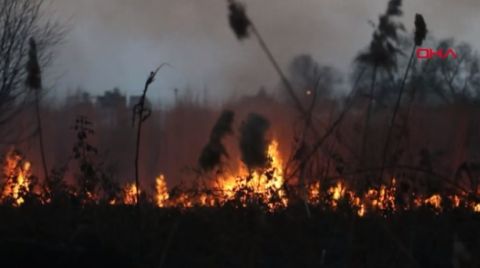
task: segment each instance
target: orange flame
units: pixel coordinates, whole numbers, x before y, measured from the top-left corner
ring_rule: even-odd
[[[204,206],[208,207],[221,206],[230,201],[239,201],[241,206],[247,206],[251,202],[261,201],[271,211],[287,207],[289,202],[285,189],[285,178],[283,168],[283,161],[278,149],[279,145],[277,141],[273,139],[268,148],[269,166],[264,170],[249,172],[245,166],[241,166],[238,171],[228,174],[218,175],[214,181],[207,185],[206,191],[196,190],[191,192],[181,191],[174,195],[169,193],[165,176],[161,174],[155,180],[155,192],[153,198],[155,205],[160,208],[170,207],[191,208],[197,206]],[[324,204],[332,209],[338,209],[340,201],[346,201],[360,218],[370,213],[394,212],[400,209],[413,209],[425,206],[429,206],[437,212],[443,211],[444,199],[455,208],[463,207],[480,214],[480,203],[469,201],[467,193],[460,193],[443,197],[439,194],[424,196],[413,193],[404,198],[411,200],[405,204],[399,205],[397,199],[397,189],[395,177],[390,184],[368,189],[364,194],[360,195],[349,189],[345,180],[338,180],[331,188],[322,189],[320,181],[314,181],[308,185],[306,191],[308,203],[314,205]],[[20,206],[25,203],[24,197],[31,187],[31,164],[12,149],[6,155],[3,167],[3,179],[0,183],[0,203],[11,202],[13,206]],[[135,205],[137,201],[136,188],[135,184],[127,184],[123,189],[123,198],[109,201],[109,205]],[[87,197],[95,200],[100,197],[94,195]]]
[[[135,184],[133,183],[131,184],[127,184],[123,191],[123,203],[126,205],[135,205],[137,202],[137,188]],[[139,190],[139,194],[141,191],[142,190]]]
[[[424,203],[428,205],[430,205],[436,209],[442,209],[441,202],[442,204],[442,197],[440,195],[436,194],[437,195],[432,195],[432,196],[424,200]]]
[[[155,185],[156,191],[156,203],[158,207],[165,207],[169,198],[169,195],[167,186],[164,175],[161,175],[156,178],[156,187]]]
[[[243,166],[236,174],[223,178],[221,177],[217,179],[217,186],[225,196],[223,201],[227,201],[233,199],[238,191],[248,192],[257,197],[259,197],[268,205],[271,210],[283,206],[287,206],[288,200],[283,189],[284,184],[283,163],[278,150],[278,142],[274,140],[269,144],[268,151],[268,156],[270,160],[270,166],[267,171],[254,171],[250,175],[248,170]],[[269,202],[276,197],[280,202]]]
[[[5,180],[2,186],[3,189],[0,197],[0,201],[4,201],[4,200],[9,198],[13,200],[15,206],[21,206],[25,201],[23,197],[24,193],[28,193],[29,191],[30,180],[29,179],[31,175],[31,163],[27,161],[23,161],[22,157],[18,153],[13,150],[10,150],[5,157],[4,171]]]

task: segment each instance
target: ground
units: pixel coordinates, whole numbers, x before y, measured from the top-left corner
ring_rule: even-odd
[[[320,208],[312,208],[312,216],[308,218],[303,207],[290,207],[284,211],[268,213],[256,208],[235,208],[227,206],[221,208],[165,209],[142,207],[140,214],[135,206],[99,206],[85,207],[25,206],[20,208],[4,207],[0,208],[0,256],[4,267],[437,267],[453,267],[454,261],[465,260],[467,267],[477,267],[480,250],[480,215],[467,211],[455,210],[438,214],[427,208],[388,215],[367,215],[361,218],[346,210],[326,211]]]

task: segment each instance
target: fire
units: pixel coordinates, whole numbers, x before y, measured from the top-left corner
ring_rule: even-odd
[[[123,203],[126,205],[135,205],[137,202],[137,188],[135,184],[133,183],[131,184],[127,184],[123,191]]]
[[[395,197],[396,193],[395,180],[394,178],[392,181],[392,186],[388,187],[384,185],[380,186],[380,190],[373,189],[369,189],[366,194],[364,198],[366,205],[375,210],[384,211],[389,209],[394,211],[396,208],[396,202]]]
[[[332,195],[333,200],[334,200],[338,201],[339,200],[344,196],[345,192],[345,186],[344,188],[341,182],[338,182],[336,186],[331,188],[329,191]]]
[[[308,202],[312,204],[319,204],[321,200],[320,199],[321,194],[320,190],[321,190],[320,186],[320,182],[317,181],[313,183],[308,187]]]
[[[441,209],[442,207],[441,208],[442,199],[440,195],[437,194],[430,197],[423,201],[426,205],[430,205],[436,209]]]
[[[236,204],[245,207],[253,203],[266,205],[267,209],[272,212],[289,206],[289,201],[285,185],[284,162],[279,151],[279,143],[275,139],[269,144],[268,151],[269,165],[263,170],[250,171],[243,165],[236,171],[225,174],[218,175],[200,188],[185,189],[169,192],[165,176],[161,174],[156,177],[152,201],[159,208],[173,207],[177,208],[188,209],[200,206],[205,207],[222,206],[232,201]],[[422,207],[430,207],[438,213],[444,211],[444,204],[451,204],[452,208],[466,208],[476,213],[480,213],[480,203],[471,201],[468,193],[462,192],[446,196],[436,194],[429,196],[425,196],[420,193],[403,194],[402,197],[398,196],[396,179],[394,177],[389,184],[372,187],[361,194],[348,187],[348,181],[344,179],[336,181],[329,187],[323,189],[320,180],[315,180],[306,185],[307,202],[312,205],[321,205],[328,209],[336,210],[340,209],[339,204],[345,202],[360,217],[375,213],[384,214],[409,209],[416,209]],[[16,151],[12,150],[5,155],[3,170],[3,178],[0,185],[0,204],[10,204],[17,207],[25,203],[25,196],[32,187],[31,163],[27,161]],[[124,186],[121,198],[110,200],[108,205],[135,205],[137,201],[137,189],[135,184],[131,183]],[[94,195],[85,197],[97,201],[102,197]],[[38,187],[33,190],[37,196],[45,196],[37,190],[42,187]],[[44,199],[40,204],[49,204]],[[73,191],[73,196],[79,196]],[[401,202],[396,198],[403,198]],[[139,189],[140,192],[147,189]]]
[[[338,201],[344,197],[345,195],[346,188],[345,187],[341,182],[337,182],[337,184],[329,189],[328,192],[330,194],[331,198],[331,205],[334,209],[335,208],[338,206]]]
[[[287,206],[288,200],[283,189],[284,184],[283,161],[278,150],[278,142],[274,139],[269,145],[268,150],[268,154],[270,161],[270,167],[265,171],[254,171],[250,174],[246,167],[242,167],[236,174],[225,177],[221,177],[217,179],[217,186],[224,195],[224,202],[235,198],[236,194],[240,191],[259,198],[265,203],[268,204],[269,208],[272,210],[281,206]],[[269,201],[276,198],[280,201],[275,203]],[[244,207],[246,204],[244,201]]]
[[[366,213],[365,206],[364,204],[360,204],[360,207],[358,211],[357,212],[357,213],[359,217],[363,217],[365,214]]]
[[[3,170],[4,180],[1,186],[2,192],[0,199],[2,202],[6,199],[10,199],[13,200],[15,206],[21,206],[25,201],[23,197],[25,193],[29,192],[30,179],[31,173],[31,163],[22,159],[21,155],[14,151],[15,150],[10,150],[7,154],[5,158],[5,162]]]
[[[451,198],[453,206],[453,207],[457,208],[460,207],[461,203],[461,198],[457,195],[453,195]]]
[[[164,175],[161,175],[156,178],[156,183],[155,187],[156,191],[156,203],[158,207],[165,207],[169,198],[169,195],[167,186]]]
[[[474,212],[480,213],[480,203],[479,203],[475,205],[473,209],[474,209]]]

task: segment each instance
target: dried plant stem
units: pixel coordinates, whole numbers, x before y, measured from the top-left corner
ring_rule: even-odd
[[[250,19],[249,23],[251,31],[255,35],[258,42],[260,46],[267,56],[277,73],[280,77],[288,93],[292,99],[296,108],[301,114],[307,122],[306,127],[310,128],[313,134],[320,136],[319,132],[316,130],[315,126],[307,121],[311,120],[311,112],[304,108],[300,100],[295,93],[295,91],[291,83],[283,72],[274,56],[261,35],[252,21]],[[339,117],[327,131],[325,135],[320,138],[320,143],[315,145],[314,152],[320,148],[324,141],[333,132],[336,127],[343,119],[347,111],[351,107],[348,107]],[[311,155],[306,158],[307,162]],[[294,173],[298,172],[298,168]],[[357,84],[359,80],[355,83]],[[363,76],[363,70],[362,73]]]
[[[144,90],[141,97],[137,107],[138,107],[138,111],[139,119],[137,127],[136,143],[135,162],[135,174],[136,196],[136,205],[139,206],[140,204],[140,191],[139,168],[139,160],[141,141],[142,126],[144,121],[144,113],[146,113],[145,104],[146,95],[149,85],[148,80],[145,84]]]
[[[274,56],[264,40],[253,23],[250,21],[252,31],[256,37],[259,44],[280,77],[288,93],[294,102],[295,107],[300,111],[303,116],[308,116],[308,112],[305,109],[296,95],[294,89],[292,85],[283,72]]]
[[[374,97],[376,80],[377,72],[378,68],[376,63],[373,68],[372,74],[370,91],[368,96],[369,100],[365,119],[364,126],[363,136],[361,148],[361,160],[363,164],[367,164],[366,163],[367,154],[366,156],[367,149],[367,144],[369,132],[371,117],[373,106]]]
[[[280,77],[288,93],[292,99],[296,108],[297,108],[304,118],[306,122],[305,127],[312,129],[313,133],[318,133],[317,132],[311,123],[311,114],[315,102],[312,102],[312,106],[310,110],[306,111],[296,94],[292,85],[283,72],[279,65],[277,61],[268,47],[266,43],[252,22],[250,22],[251,29],[258,41],[260,46],[263,50],[271,63]],[[306,186],[303,180],[303,176],[306,165],[308,159],[304,159],[300,164],[301,168],[300,174],[302,186],[302,198],[304,202],[308,218],[310,218],[311,213],[307,203],[306,192]]]
[[[305,174],[309,159],[302,159],[300,166],[300,175],[299,177],[300,181],[300,185],[302,193],[302,197],[308,218],[311,218],[311,213],[308,202],[308,195],[307,184],[305,178]],[[318,87],[321,79],[318,79],[313,93],[313,97],[310,105],[308,108],[307,118],[305,120],[305,124],[300,145],[300,146],[304,146],[306,143],[308,129],[310,129],[312,123],[313,111],[315,107],[317,99],[318,91]]]
[[[320,149],[323,144],[330,136],[342,121],[353,106],[357,91],[359,83],[364,74],[366,69],[364,67],[360,72],[360,73],[355,82],[348,98],[348,101],[346,105],[335,121],[332,122],[330,126],[320,138],[313,144],[312,149],[308,153],[304,159],[309,159],[314,156],[319,149]],[[292,171],[292,176],[300,170],[300,166],[298,166]]]
[[[140,202],[140,192],[139,171],[139,157],[141,140],[142,122],[141,118],[140,120],[137,127],[136,143],[135,162],[135,175],[136,195],[136,205],[139,206]],[[143,111],[144,105],[145,90],[143,95],[142,96],[140,102],[140,106]]]
[[[306,121],[306,127],[309,127],[315,135],[319,136],[319,134],[316,130],[313,124],[311,124],[311,117],[310,112],[305,109],[296,95],[294,89],[292,85],[283,72],[274,56],[254,24],[250,20],[250,26],[251,30],[256,37],[259,44],[267,56],[269,60],[273,66],[280,77],[288,93],[292,99],[296,108],[297,108],[304,117]],[[307,156],[304,161],[308,161],[315,153],[319,149],[323,143],[333,132],[336,128],[343,120],[343,119],[351,107],[354,101],[346,105],[348,106],[342,112],[339,116],[319,139],[314,145],[312,150]],[[355,90],[364,72],[364,68],[355,83],[354,88]],[[300,165],[295,169],[293,174],[296,174],[304,166],[301,162]]]
[[[41,117],[40,100],[40,94],[39,90],[35,90],[35,105],[36,115],[37,125],[38,137],[39,143],[43,170],[44,174],[44,178],[47,182],[48,178],[48,169],[46,161],[45,150],[44,142],[43,137],[43,133]]]
[[[42,164],[44,173],[44,179],[48,181],[48,170],[46,162],[42,127],[40,109],[40,93],[42,90],[42,75],[37,53],[37,45],[34,38],[30,38],[29,42],[28,59],[26,66],[26,71],[27,75],[26,80],[26,86],[34,91],[35,96],[35,108],[37,124],[37,132],[39,140],[40,151],[42,160]]]
[[[134,161],[135,169],[135,175],[136,197],[136,204],[139,209],[140,203],[140,190],[139,167],[139,160],[141,140],[142,126],[143,122],[151,115],[151,110],[145,107],[146,97],[147,92],[149,87],[153,82],[157,73],[162,67],[167,66],[171,66],[167,63],[162,63],[156,70],[151,72],[145,83],[144,89],[140,98],[139,103],[134,106],[133,115],[133,123],[135,123],[135,120],[138,116],[137,134],[136,138],[136,142],[135,163]]]
[[[392,132],[396,119],[400,106],[405,86],[414,57],[417,46],[415,45],[414,45],[404,76],[401,83],[399,92],[394,109],[390,123],[388,127],[388,130],[385,143],[383,150],[382,157],[382,163],[381,167],[382,167],[380,175],[380,180],[384,179],[383,178],[384,172],[384,167],[386,163],[387,154],[391,138]]]
[[[134,106],[133,117],[133,123],[135,123],[135,119],[138,115],[138,120],[136,141],[135,162],[134,161],[135,169],[135,179],[136,193],[135,191],[136,199],[136,205],[138,216],[138,254],[139,258],[141,258],[142,254],[143,240],[141,234],[142,222],[140,202],[140,190],[139,167],[139,160],[141,140],[142,125],[144,121],[148,118],[150,114],[149,110],[145,108],[145,101],[146,95],[149,85],[153,82],[156,72],[151,72],[150,76],[145,83],[145,86],[140,99],[139,103]]]

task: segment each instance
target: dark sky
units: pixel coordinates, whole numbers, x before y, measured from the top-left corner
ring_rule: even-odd
[[[117,86],[129,94],[139,90],[149,72],[162,62],[169,62],[175,68],[162,70],[151,92],[153,98],[161,98],[166,101],[171,100],[175,86],[181,89],[188,85],[197,92],[202,92],[204,87],[209,87],[209,95],[219,99],[255,91],[260,85],[273,86],[277,84],[278,78],[254,40],[238,42],[228,26],[226,0],[51,0],[50,12],[62,20],[68,20],[70,31],[52,70],[56,83],[55,93],[60,96],[81,87],[97,94]],[[301,53],[309,53],[322,64],[330,64],[348,72],[352,59],[358,51],[368,45],[372,30],[367,20],[377,21],[378,15],[385,11],[387,0],[246,0],[249,15],[256,24],[284,68],[292,57]],[[454,36],[458,39],[472,42],[476,48],[480,48],[480,0],[405,0],[403,5],[405,14],[403,21],[409,29],[413,28],[413,17],[417,11],[425,16],[430,31],[438,38]]]

